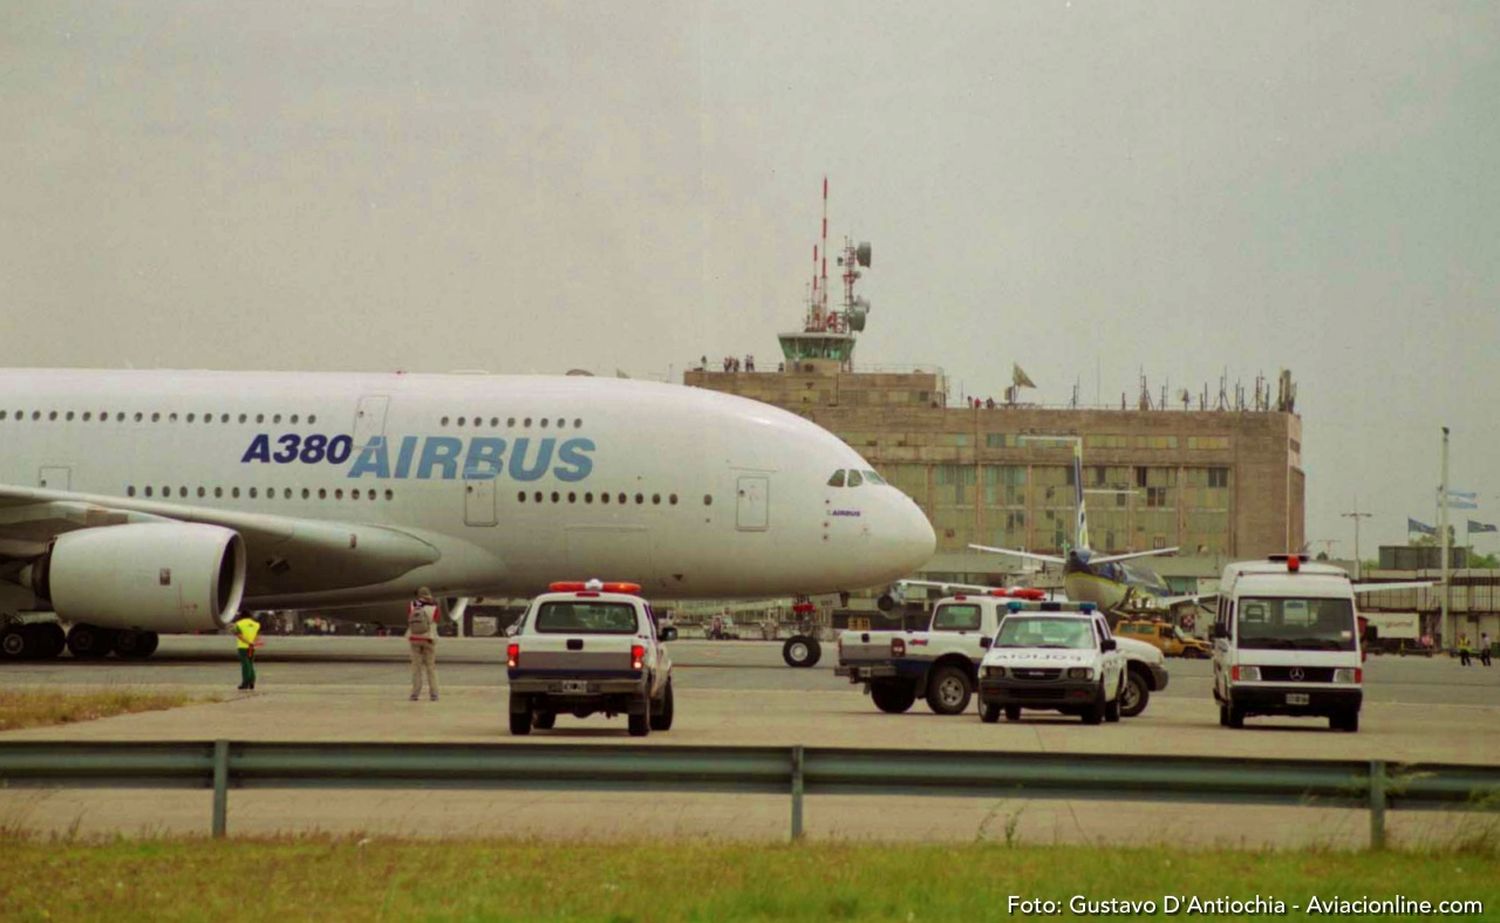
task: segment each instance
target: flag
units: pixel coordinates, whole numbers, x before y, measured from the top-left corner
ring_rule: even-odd
[[[1013,363],[1013,385],[1016,387],[1025,387],[1036,388],[1035,384],[1018,364]]]
[[[1409,517],[1408,520],[1408,533],[1415,532],[1428,535],[1436,535],[1437,531],[1435,527],[1430,526]]]
[[[1472,520],[1468,520],[1467,525],[1467,531],[1471,533],[1490,532],[1500,532],[1500,525],[1482,523]]]
[[[1463,492],[1450,490],[1447,494],[1446,506],[1450,509],[1478,509],[1477,494],[1472,492]]]
[[[1477,492],[1471,491],[1463,491],[1450,488],[1447,492],[1450,500],[1467,500],[1473,502],[1477,502]]]

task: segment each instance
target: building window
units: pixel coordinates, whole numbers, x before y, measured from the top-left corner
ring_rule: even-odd
[[[1225,468],[1210,468],[1208,471],[1208,487],[1224,488],[1228,486],[1228,479],[1229,469]]]

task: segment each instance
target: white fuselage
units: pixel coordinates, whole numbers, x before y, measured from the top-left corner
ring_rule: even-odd
[[[258,608],[350,605],[402,597],[423,583],[446,595],[532,596],[552,580],[598,578],[640,582],[646,594],[675,598],[822,593],[872,586],[904,576],[925,562],[935,548],[932,529],[916,505],[896,488],[878,484],[842,489],[827,485],[834,470],[872,467],[839,439],[798,416],[758,402],[682,386],[585,377],[170,371],[0,370],[0,483],[88,496],[93,503],[172,518],[175,510],[225,510],[277,518],[291,532],[315,523],[363,524],[422,540],[435,550],[435,558],[393,578],[351,586],[349,578],[286,567],[271,554],[249,562],[245,603]]]

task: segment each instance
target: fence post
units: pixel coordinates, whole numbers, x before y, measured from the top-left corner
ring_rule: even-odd
[[[791,767],[792,771],[791,780],[791,838],[793,842],[799,841],[803,836],[803,805],[804,783],[803,773],[804,761],[804,754],[802,745],[792,747],[791,760]]]
[[[216,740],[214,744],[213,779],[212,837],[217,838],[226,837],[229,740]]]
[[[1369,766],[1370,846],[1372,850],[1383,850],[1386,844],[1385,817],[1387,802],[1386,786],[1387,780],[1385,762],[1381,760],[1371,760]]]

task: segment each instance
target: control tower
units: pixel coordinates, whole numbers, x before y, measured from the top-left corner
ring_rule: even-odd
[[[842,304],[836,309],[829,308],[828,251],[828,182],[825,176],[823,183],[823,212],[820,242],[813,247],[813,272],[802,330],[777,334],[788,371],[852,371],[852,361],[857,333],[864,330],[870,305],[867,299],[855,296],[854,285],[862,274],[860,270],[871,266],[871,246],[867,241],[856,244],[847,237],[837,263],[841,267],[844,292]]]

